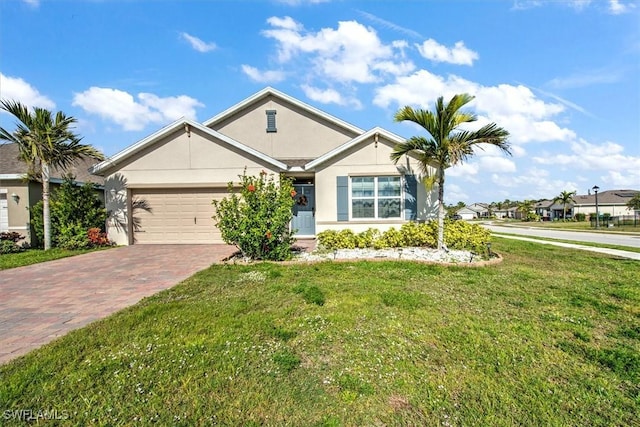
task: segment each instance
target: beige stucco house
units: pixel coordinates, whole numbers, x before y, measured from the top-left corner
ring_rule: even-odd
[[[24,241],[33,245],[37,244],[31,224],[30,208],[42,199],[42,183],[27,178],[28,167],[26,163],[19,158],[19,150],[17,144],[13,143],[0,144],[0,232],[16,232],[25,237]],[[92,182],[98,186],[97,190],[102,198],[102,177],[89,174],[88,169],[97,162],[88,158],[77,159],[67,171],[62,171],[54,168],[51,173],[51,191],[55,191],[56,187],[63,181],[63,176],[71,174],[75,177],[76,182],[80,185],[86,182]]]
[[[292,177],[298,197],[305,195],[307,202],[296,206],[292,227],[297,230],[297,237],[311,237],[324,230],[350,228],[357,232],[372,227],[384,229],[413,220],[425,219],[435,216],[437,201],[432,192],[427,194],[417,173],[419,169],[414,159],[407,159],[395,166],[389,159],[395,144],[405,139],[380,127],[364,130],[272,88],[266,88],[202,123],[179,119],[93,167],[90,172],[104,176],[107,207],[111,214],[107,224],[109,237],[119,244],[148,243],[218,243],[222,241],[212,218],[214,211],[211,200],[226,197],[228,181],[238,182],[244,170],[249,175],[256,175],[263,171]],[[138,209],[139,205],[146,205],[149,209]]]

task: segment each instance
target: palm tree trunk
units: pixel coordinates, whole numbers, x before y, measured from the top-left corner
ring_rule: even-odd
[[[437,249],[440,250],[444,247],[444,220],[445,214],[444,199],[444,170],[441,169],[438,173],[438,228]]]
[[[48,251],[51,247],[51,229],[50,206],[49,201],[50,191],[50,187],[49,164],[42,162],[42,184],[43,192],[42,196],[43,200],[43,212],[44,234],[44,249]]]

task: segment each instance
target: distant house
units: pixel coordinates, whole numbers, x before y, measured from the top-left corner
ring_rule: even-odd
[[[601,215],[608,214],[613,217],[624,215],[634,215],[634,210],[627,207],[626,205],[640,190],[608,190],[597,193],[598,203],[598,211]],[[573,215],[583,213],[588,217],[596,213],[596,194],[588,194],[574,196]]]
[[[475,204],[468,205],[456,211],[456,214],[460,215],[461,219],[467,220],[485,218],[490,218],[490,211],[488,205],[483,203],[473,203]]]
[[[36,244],[31,224],[30,208],[42,199],[42,183],[27,179],[27,164],[19,159],[19,152],[17,144],[8,143],[0,145],[0,232],[17,232],[26,237],[25,241],[31,244]],[[81,159],[68,171],[75,176],[76,181],[80,184],[87,182],[92,182],[101,186],[104,181],[101,177],[89,174],[88,169],[98,161],[89,159]],[[62,171],[54,169],[51,173],[51,190],[61,183],[64,175]]]
[[[542,220],[557,220],[565,218],[565,213],[563,213],[565,206],[561,203],[557,203],[552,200],[545,199],[540,201],[535,204],[534,209],[536,214],[539,215]],[[572,218],[573,214],[573,203],[567,203],[566,208],[566,218]]]

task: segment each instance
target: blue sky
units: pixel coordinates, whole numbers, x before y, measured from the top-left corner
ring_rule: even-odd
[[[436,98],[466,91],[476,97],[469,109],[478,115],[480,124],[492,121],[510,131],[513,156],[508,157],[488,149],[466,163],[447,170],[446,203],[552,198],[565,189],[583,194],[596,183],[602,189],[640,188],[640,3],[636,0],[351,1],[347,0],[275,0],[253,1],[0,0],[0,97],[62,111],[79,119],[76,131],[109,157],[184,115],[202,122],[269,85],[366,130],[378,125],[407,138],[422,131],[408,123],[393,123],[394,111],[405,105],[432,109]],[[13,130],[13,117],[0,113],[0,125]]]

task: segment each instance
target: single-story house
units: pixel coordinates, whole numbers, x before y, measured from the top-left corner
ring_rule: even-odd
[[[456,211],[456,214],[460,215],[461,219],[467,220],[483,218],[488,218],[490,215],[490,211],[488,205],[483,203],[473,203],[475,204],[468,205]]]
[[[406,139],[380,127],[364,130],[268,86],[202,123],[183,118],[170,124],[93,167],[90,171],[104,177],[107,209],[111,214],[107,224],[109,237],[118,244],[149,243],[218,243],[222,240],[213,220],[214,208],[211,200],[224,198],[228,194],[227,183],[238,185],[240,174],[257,175],[262,171],[292,177],[297,196],[306,196],[307,204],[298,206],[291,225],[299,237],[311,237],[324,230],[349,228],[358,233],[372,226],[383,230],[413,220],[423,220],[435,216],[437,211],[437,192],[425,190],[416,160],[410,157],[394,165],[389,158],[394,146]],[[137,209],[144,204],[147,209]]]
[[[634,215],[634,210],[627,207],[626,205],[640,190],[626,190],[610,190],[598,192],[597,196],[598,200],[598,211],[601,215],[608,214],[612,217],[621,216]],[[575,203],[572,206],[574,215],[580,213],[585,214],[587,218],[591,215],[595,215],[596,211],[596,195],[595,194],[577,195],[573,197]]]
[[[42,183],[27,178],[27,164],[19,158],[19,152],[17,144],[13,143],[0,144],[0,232],[17,232],[24,236],[26,242],[35,245],[35,235],[31,226],[30,208],[42,199]],[[89,181],[101,187],[103,182],[102,177],[91,175],[87,170],[98,162],[92,159],[84,158],[75,162],[68,172],[74,175],[78,185]],[[54,168],[51,172],[51,192],[63,181],[64,172]]]

